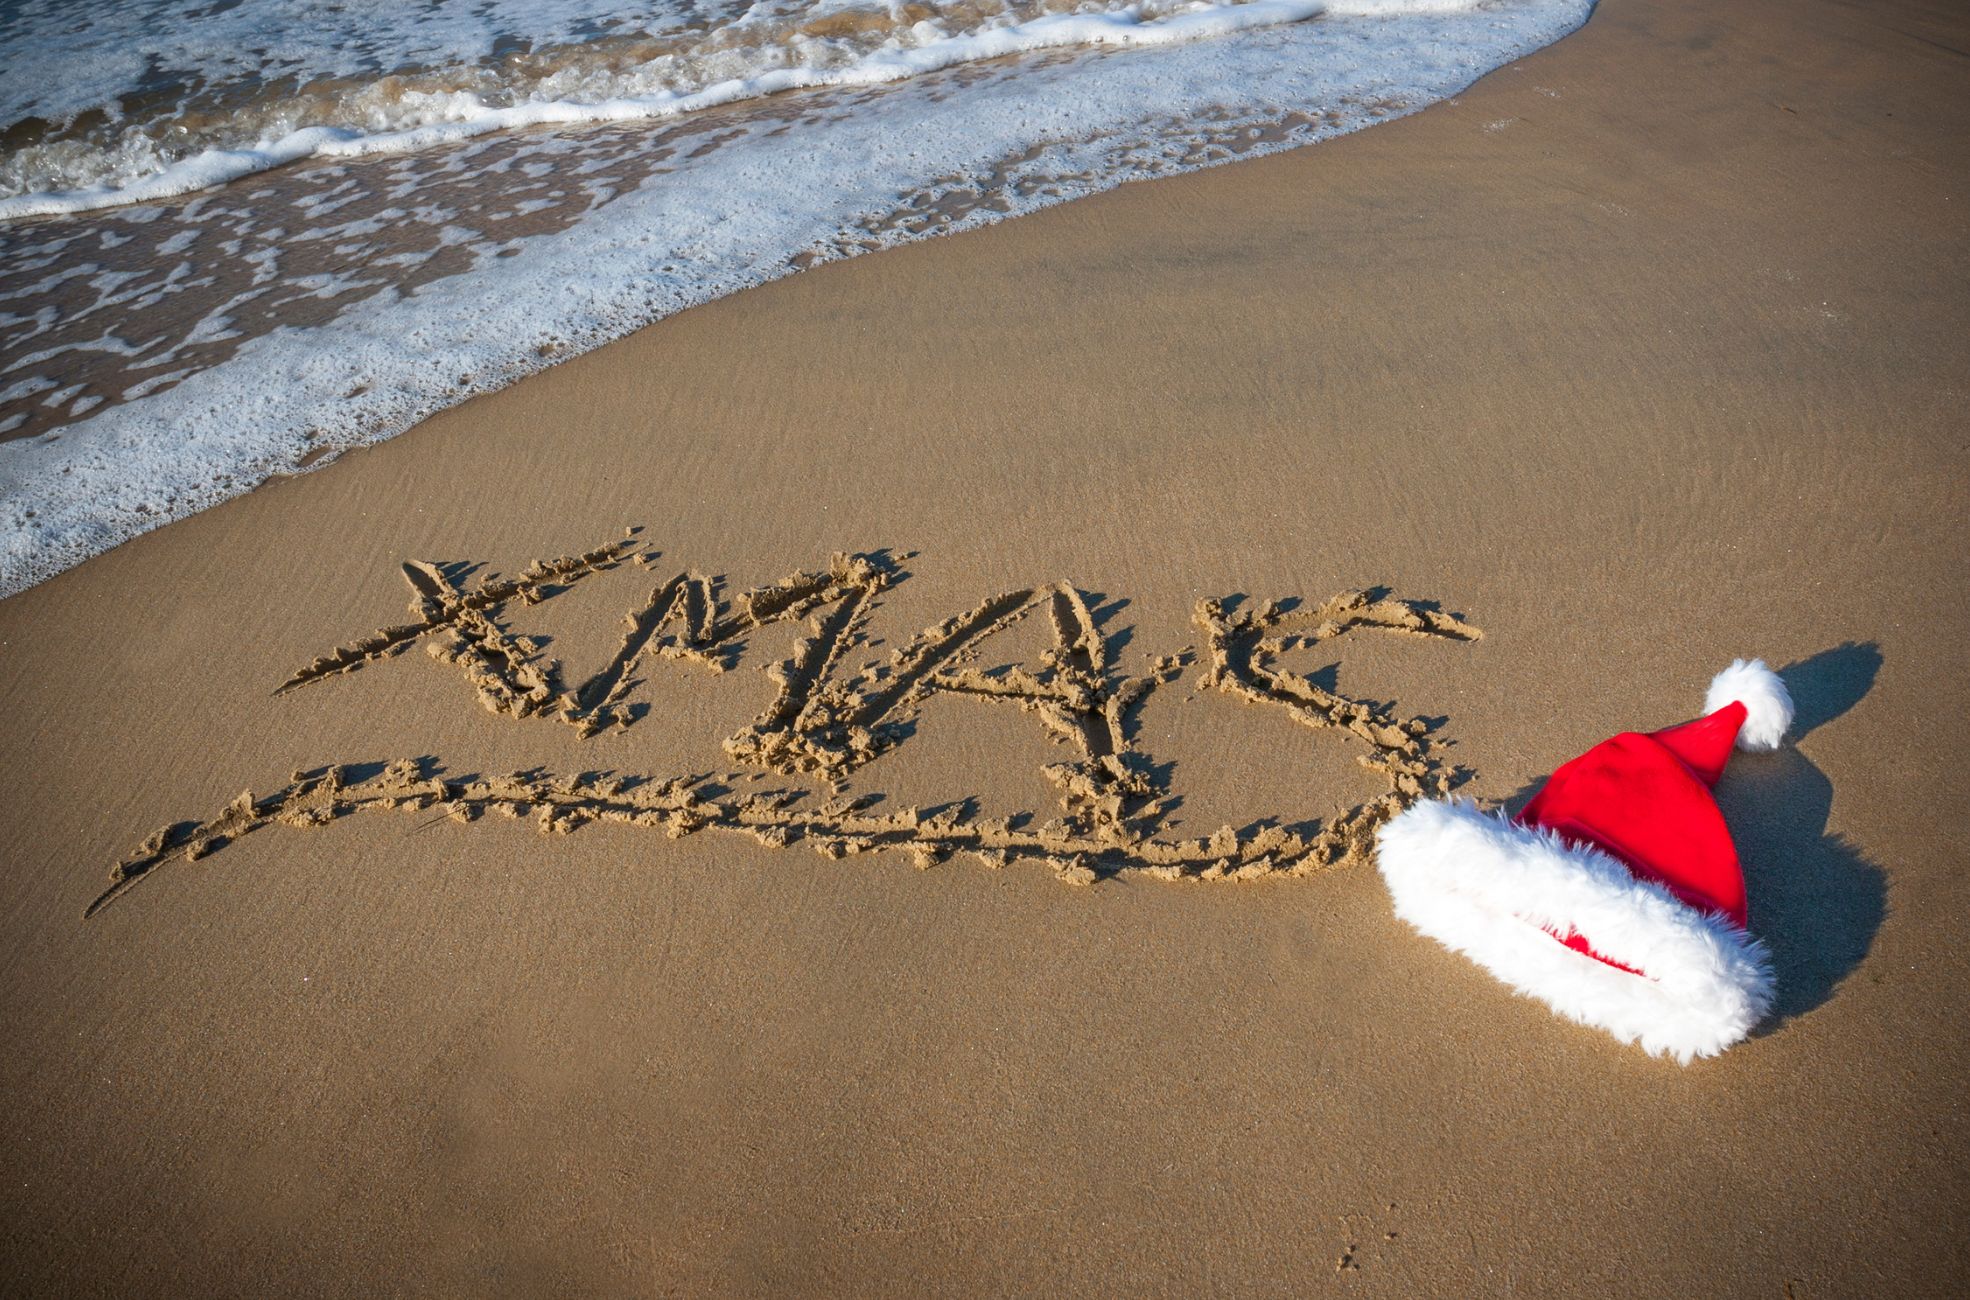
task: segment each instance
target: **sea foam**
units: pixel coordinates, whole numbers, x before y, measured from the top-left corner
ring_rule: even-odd
[[[460,88],[369,94],[367,84],[336,102],[306,103],[299,95],[255,105],[254,115],[236,111],[202,132],[213,136],[245,120],[284,123],[296,114],[341,110],[349,121],[318,124],[173,158],[154,132],[127,125],[98,148],[41,149],[61,162],[37,170],[14,157],[8,182],[24,191],[0,199],[0,221],[162,199],[211,187],[307,158],[353,157],[434,147],[497,131],[669,117],[786,91],[895,82],[963,63],[1070,46],[1144,47],[1179,43],[1310,18],[1331,10],[1387,10],[1400,0],[1239,0],[1226,4],[1194,4],[1175,12],[1138,3],[1095,12],[1050,14],[1018,23],[997,12],[976,28],[954,32],[929,19],[875,29],[882,41],[762,40],[737,58],[732,43],[707,41],[696,59],[668,52],[609,75],[562,76],[579,67],[579,55],[568,55],[552,76],[527,78],[525,91],[473,68],[451,70],[448,79]],[[29,189],[34,180],[93,171],[106,180],[61,191]],[[1452,7],[1448,0],[1413,0],[1410,10]],[[191,134],[174,120],[175,134]]]

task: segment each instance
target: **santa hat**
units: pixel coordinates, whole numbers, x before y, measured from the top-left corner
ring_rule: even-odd
[[[1738,660],[1712,680],[1703,717],[1661,731],[1616,735],[1559,768],[1515,819],[1484,812],[1461,800],[1417,803],[1379,832],[1379,864],[1399,917],[1562,1015],[1681,1062],[1718,1053],[1745,1037],[1772,1005],[1775,984],[1766,950],[1748,933],[1745,885],[1734,845],[1711,791],[1735,746],[1751,752],[1776,749],[1794,715],[1784,682],[1760,660]]]

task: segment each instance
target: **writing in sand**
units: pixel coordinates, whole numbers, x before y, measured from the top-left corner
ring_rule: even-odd
[[[1468,773],[1443,761],[1429,723],[1341,693],[1282,666],[1282,655],[1364,630],[1470,642],[1482,634],[1464,619],[1381,592],[1346,591],[1323,602],[1202,599],[1192,615],[1203,640],[1127,673],[1083,592],[1068,581],[1004,591],[926,629],[884,657],[868,658],[871,625],[884,592],[908,575],[890,552],[836,555],[827,566],[729,596],[720,579],[686,571],[660,580],[625,618],[620,643],[600,669],[574,685],[541,640],[509,629],[513,617],[604,571],[656,563],[633,529],[621,541],[461,587],[465,567],[407,562],[411,621],[373,631],[314,660],[279,685],[277,694],[315,688],[390,660],[416,644],[463,677],[486,709],[522,724],[561,725],[585,741],[632,727],[649,712],[647,670],[663,659],[722,673],[740,665],[753,633],[782,622],[800,629],[791,656],[764,668],[776,692],[762,712],[723,742],[737,774],[554,773],[540,767],[503,774],[449,774],[432,758],[330,765],[296,772],[270,795],[245,791],[214,818],[161,827],[113,870],[111,886],[87,909],[91,915],[170,862],[198,860],[244,835],[269,827],[319,828],[362,810],[433,812],[466,824],[490,813],[533,819],[544,834],[566,834],[596,822],[647,828],[675,838],[703,831],[743,834],[773,848],[804,844],[830,858],[898,849],[926,868],[962,852],[992,867],[1031,861],[1078,885],[1124,874],[1203,881],[1309,874],[1361,860],[1380,825],[1415,799],[1444,793]],[[1387,791],[1326,820],[1269,818],[1195,839],[1168,834],[1168,814],[1178,802],[1166,773],[1139,744],[1138,711],[1151,693],[1196,668],[1195,686],[1277,710],[1304,727],[1332,729],[1364,747],[1357,760],[1387,780]],[[977,816],[974,800],[878,813],[882,795],[853,788],[857,771],[908,741],[922,705],[940,694],[1024,711],[1069,754],[1042,769],[1058,793],[1058,815]],[[1033,618],[1043,619],[1049,642],[1033,661],[985,666],[994,638]],[[767,773],[827,787],[741,790]]]

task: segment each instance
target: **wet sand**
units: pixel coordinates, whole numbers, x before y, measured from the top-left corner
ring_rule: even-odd
[[[970,1294],[1955,1294],[1966,1280],[1964,741],[1970,326],[1970,22],[1943,7],[1607,0],[1583,31],[1417,116],[1295,153],[1120,190],[985,230],[827,266],[688,312],[372,447],[138,539],[0,604],[2,1240],[12,1289],[33,1293]],[[1747,653],[1779,665],[1801,706],[1795,746],[1735,760],[1719,789],[1781,987],[1774,1020],[1726,1056],[1682,1069],[1561,1021],[1396,923],[1377,875],[1335,828],[1439,782],[1505,802],[1598,738],[1689,717],[1713,671]],[[87,921],[119,861],[144,868]],[[560,572],[529,563],[611,548]]]

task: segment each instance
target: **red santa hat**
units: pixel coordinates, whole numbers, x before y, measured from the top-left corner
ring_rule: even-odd
[[[1481,811],[1462,800],[1417,803],[1380,831],[1378,861],[1399,917],[1560,1014],[1686,1064],[1694,1057],[1715,1055],[1745,1037],[1772,1006],[1774,982],[1768,955],[1747,930],[1746,891],[1734,845],[1711,791],[1735,746],[1748,751],[1775,750],[1794,717],[1785,684],[1761,660],[1738,660],[1713,679],[1701,718],[1652,733],[1622,733],[1560,767],[1515,819]]]

